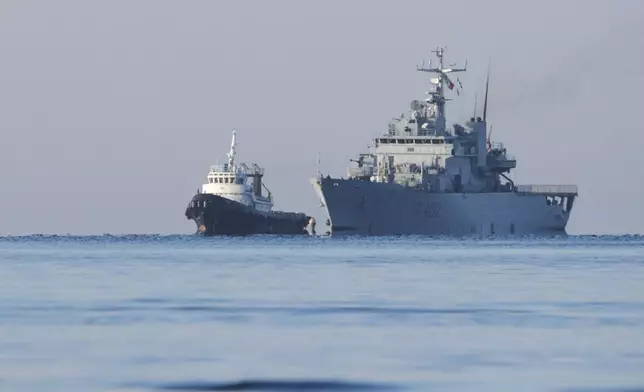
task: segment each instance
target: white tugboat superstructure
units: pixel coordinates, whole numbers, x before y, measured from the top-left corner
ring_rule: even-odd
[[[236,148],[236,130],[233,130],[230,150],[227,155],[228,161],[226,164],[212,165],[207,176],[207,181],[202,186],[201,193],[217,195],[242,204],[262,212],[270,212],[273,206],[272,195],[262,182],[262,178],[264,174],[264,170],[254,163],[251,167],[244,163],[238,164],[235,162]],[[267,196],[262,196],[261,189],[267,190]]]

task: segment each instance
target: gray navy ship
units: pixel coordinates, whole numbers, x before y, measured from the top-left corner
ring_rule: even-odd
[[[516,159],[508,154],[502,143],[492,143],[489,138],[487,123],[487,101],[489,82],[489,69],[486,83],[485,100],[482,117],[472,117],[465,123],[456,123],[448,129],[445,113],[446,90],[454,91],[453,74],[467,71],[467,61],[463,69],[444,65],[444,47],[432,51],[437,58],[437,65],[417,66],[417,71],[431,73],[430,90],[424,99],[412,101],[409,109],[389,123],[388,131],[375,138],[366,153],[360,154],[348,171],[348,178],[336,178],[319,173],[311,182],[328,216],[327,223],[330,235],[444,235],[449,236],[488,235],[553,235],[566,234],[566,228],[578,191],[576,185],[516,185],[509,177],[510,171],[516,167]],[[462,88],[462,82],[456,77],[456,82]]]

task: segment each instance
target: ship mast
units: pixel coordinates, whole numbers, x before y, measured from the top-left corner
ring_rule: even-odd
[[[443,59],[444,59],[444,47],[439,47],[435,50],[430,51],[435,54],[438,59],[438,67],[432,68],[430,59],[427,69],[423,65],[416,67],[417,71],[434,73],[438,74],[438,77],[434,79],[430,79],[430,83],[435,87],[427,93],[432,97],[427,99],[428,103],[436,107],[437,108],[438,118],[437,124],[439,132],[444,132],[446,123],[445,114],[445,104],[448,99],[444,94],[444,88],[446,87],[451,90],[453,90],[455,85],[449,77],[447,73],[460,72],[465,72],[467,68],[467,61],[465,62],[465,66],[462,68],[457,68],[445,67]],[[460,86],[460,80],[457,80]]]
[[[232,138],[230,152],[227,154],[228,158],[228,165],[230,171],[234,170],[234,162],[236,151],[235,152],[236,142],[236,130],[233,129],[232,134]]]
[[[485,92],[485,96],[483,114],[483,120],[485,123],[487,115],[488,93],[489,87],[490,69],[490,65],[491,59],[488,65],[487,75]]]

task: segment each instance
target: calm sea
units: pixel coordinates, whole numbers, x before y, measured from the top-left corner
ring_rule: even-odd
[[[412,390],[471,391],[644,391],[644,236],[499,239],[356,238],[352,239],[297,237],[202,238],[190,236],[105,236],[89,237],[46,236],[0,237],[0,391],[161,391],[165,390],[332,391]]]

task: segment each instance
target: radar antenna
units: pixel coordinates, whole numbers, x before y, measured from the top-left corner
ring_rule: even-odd
[[[434,50],[430,51],[435,54],[438,59],[438,67],[431,67],[431,59],[426,69],[423,61],[422,65],[416,67],[417,71],[434,73],[438,74],[438,78],[430,80],[433,88],[428,94],[432,96],[428,101],[436,107],[442,130],[444,130],[445,116],[445,103],[448,99],[444,96],[444,88],[446,87],[450,90],[454,89],[455,85],[448,75],[449,73],[460,72],[465,72],[467,69],[467,59],[463,68],[445,67],[443,63],[445,47],[439,47]],[[457,79],[458,84],[462,87],[462,84],[458,78]]]

